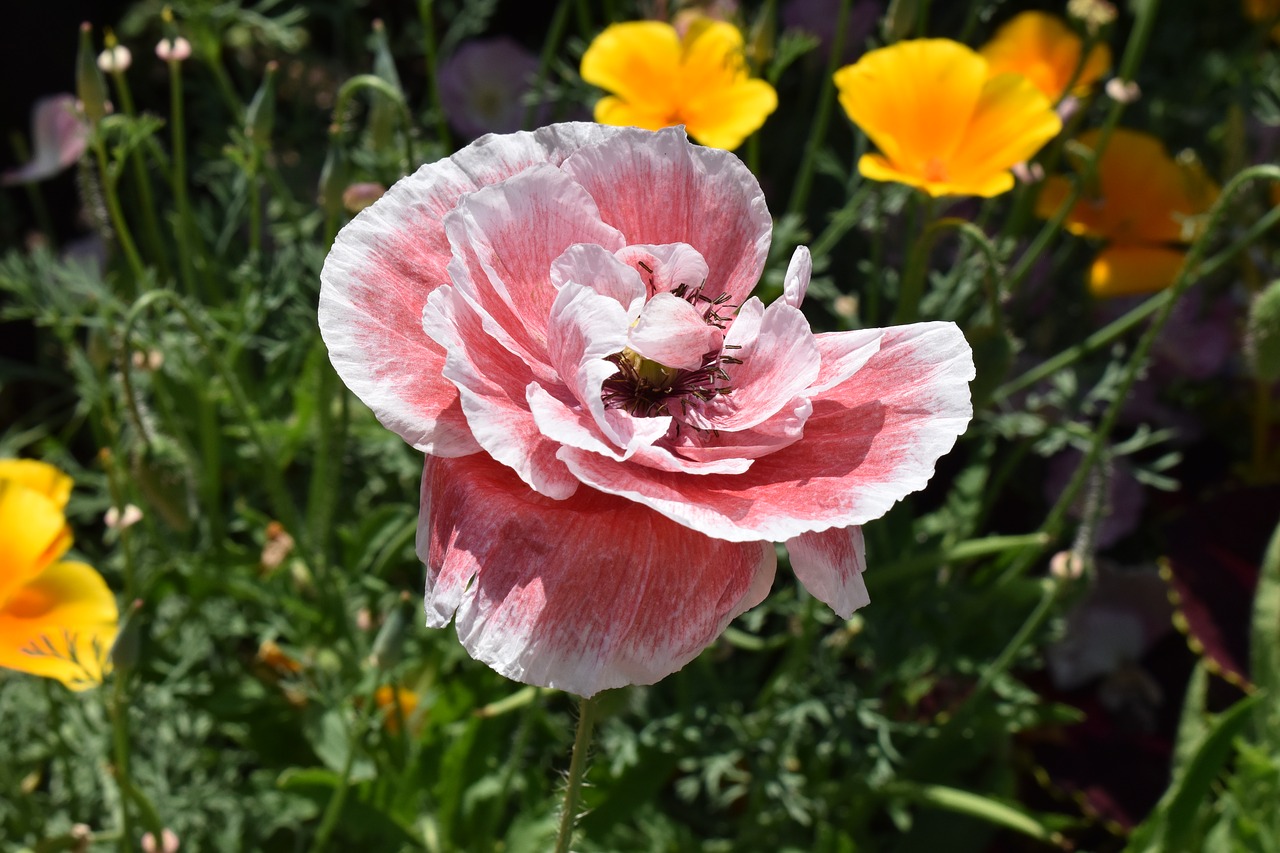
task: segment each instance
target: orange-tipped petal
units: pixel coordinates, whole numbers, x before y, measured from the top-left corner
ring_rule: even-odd
[[[0,459],[0,481],[14,482],[36,491],[51,499],[60,510],[65,509],[73,486],[72,479],[56,467],[37,460],[21,459]]]
[[[75,562],[61,562],[48,567],[34,579],[13,591],[0,609],[0,667],[59,680],[72,690],[83,690],[100,683],[108,666],[107,657],[118,631],[118,611],[114,596],[100,575],[91,566]]]
[[[1003,74],[988,80],[985,84],[963,141],[951,160],[948,179],[960,185],[983,185],[995,175],[1008,172],[1014,164],[1028,160],[1061,130],[1061,121],[1047,98],[1025,78],[1015,74]]]
[[[1018,14],[1000,27],[993,39],[980,49],[980,53],[989,62],[991,76],[1009,72],[1024,75],[1053,102],[1065,95],[1079,64],[1082,45],[1081,38],[1058,17],[1041,12],[1029,11]],[[1072,88],[1073,92],[1084,94],[1110,67],[1110,49],[1099,43],[1090,52]]]
[[[1146,294],[1162,290],[1173,283],[1185,260],[1185,253],[1178,250],[1155,246],[1113,246],[1102,251],[1092,264],[1089,275],[1089,288],[1094,296],[1104,298]]]
[[[45,494],[14,482],[0,480],[0,607],[14,590],[36,576],[70,547],[72,535],[58,504]]]
[[[917,176],[921,182],[938,179],[931,177],[939,165],[945,165],[962,140],[987,75],[986,64],[978,54],[962,44],[944,39],[926,39],[902,42],[866,53],[857,63],[840,69],[834,76],[841,104],[848,115],[868,136],[897,170]]]

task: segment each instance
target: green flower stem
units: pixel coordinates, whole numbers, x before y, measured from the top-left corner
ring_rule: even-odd
[[[129,802],[131,798],[129,792],[132,786],[130,775],[129,737],[127,716],[128,700],[125,684],[127,676],[123,673],[117,673],[114,680],[112,694],[109,704],[109,715],[112,722],[112,734],[114,761],[114,773],[120,788],[120,816],[121,828],[119,840],[120,853],[132,853],[135,849],[133,823]]]
[[[144,227],[144,233],[149,249],[164,277],[168,277],[168,266],[164,241],[161,237],[150,177],[141,154],[136,148],[129,153],[129,160],[136,190],[138,194]],[[121,104],[124,114],[132,118],[136,118],[136,112],[124,71],[114,68],[111,73]]]
[[[341,418],[335,423],[334,410],[346,392],[345,387],[338,381],[334,370],[321,350],[319,357],[317,400],[317,424],[319,437],[308,494],[309,524],[312,541],[318,554],[325,554],[337,495],[339,491],[340,463],[345,453],[345,424]]]
[[[532,90],[536,98],[541,93],[548,77],[551,64],[560,51],[560,46],[563,39],[571,0],[561,0],[557,4],[550,23],[546,40],[543,46],[539,61],[539,66]],[[532,98],[525,108],[521,127],[526,130],[532,129],[537,103]]]
[[[919,315],[919,303],[922,297],[928,270],[928,260],[939,231],[933,219],[934,198],[919,190],[916,194],[920,209],[921,230],[909,253],[902,277],[898,304],[892,321],[896,325],[917,322]]]
[[[1171,287],[1153,296],[1121,317],[1090,335],[1083,341],[1065,350],[998,388],[993,398],[998,401],[1004,399],[1054,374],[1091,353],[1104,348],[1163,307],[1175,297]],[[1259,219],[1228,247],[1201,265],[1194,276],[1198,279],[1209,277],[1232,261],[1260,236],[1280,224],[1280,207],[1275,207]],[[1273,169],[1277,167],[1255,167]]]
[[[185,292],[189,295],[194,295],[195,289],[191,244],[195,230],[193,226],[188,191],[186,167],[186,140],[183,105],[184,101],[181,62],[170,60],[169,67],[171,104],[170,108],[172,159],[172,186],[177,210],[178,224],[176,239],[180,273]]]
[[[440,145],[447,151],[451,149],[451,142],[446,113],[444,109],[438,82],[438,48],[434,12],[434,0],[419,0],[419,16],[422,24],[424,53],[431,105],[435,120],[436,131]],[[407,117],[405,127],[409,126]]]
[[[351,785],[351,775],[359,749],[360,742],[372,727],[379,714],[376,702],[376,695],[381,682],[380,671],[376,671],[359,719],[348,731],[349,740],[348,749],[338,783],[333,792],[322,816],[321,823],[310,847],[311,853],[319,853],[326,849],[340,817]]]
[[[569,853],[576,823],[581,787],[585,773],[590,742],[596,708],[596,700],[592,698],[581,698],[579,708],[579,715],[557,838],[554,853]]]
[[[787,210],[787,214],[800,214],[806,206],[811,188],[817,155],[827,132],[833,99],[834,82],[833,76],[838,67],[844,46],[844,36],[851,8],[851,0],[841,0],[826,69],[800,167],[797,174]]]
[[[1085,188],[1091,182],[1111,137],[1125,108],[1125,103],[1113,100],[1099,132],[1093,151],[1085,160],[1082,171],[1054,216],[1047,222],[1010,272],[1007,288],[1012,291],[1022,282],[1036,261],[1056,235]],[[1150,37],[1159,4],[1158,0],[1135,0],[1136,18],[1117,77],[1125,81],[1132,80]]]
[[[99,133],[95,131],[93,145],[100,175],[104,198],[116,237],[127,260],[134,279],[129,290],[135,294],[145,278],[145,269],[122,212],[116,191],[115,180],[108,163],[105,146]]]

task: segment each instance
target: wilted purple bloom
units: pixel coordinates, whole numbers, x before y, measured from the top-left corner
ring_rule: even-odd
[[[840,9],[840,0],[790,0],[783,7],[782,18],[785,27],[805,32],[819,38],[818,54],[825,56],[830,52]],[[846,27],[840,62],[847,63],[855,60],[865,51],[865,44],[884,12],[884,5],[878,0],[856,0],[851,9]]]
[[[7,185],[40,181],[53,176],[75,163],[83,154],[87,146],[88,132],[86,124],[78,113],[76,98],[68,93],[41,98],[34,106],[32,112],[32,135],[33,155],[31,160],[19,168],[7,171],[0,175],[0,184]]]
[[[462,136],[473,138],[489,133],[509,133],[521,130],[527,106],[527,95],[531,92],[539,67],[539,59],[510,38],[498,37],[466,42],[438,66],[438,82],[441,101],[450,125]],[[533,122],[535,126],[545,124],[549,117],[546,103],[535,107]]]

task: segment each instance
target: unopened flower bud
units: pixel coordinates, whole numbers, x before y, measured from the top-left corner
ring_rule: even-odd
[[[137,662],[140,649],[141,621],[139,614],[143,604],[142,599],[136,599],[130,607],[121,626],[109,653],[109,659],[113,667],[122,675],[132,668]]]
[[[1078,580],[1084,573],[1085,569],[1084,559],[1079,555],[1071,551],[1062,551],[1057,553],[1050,559],[1049,574],[1060,581]]]
[[[191,43],[182,36],[171,38],[166,38],[157,43],[155,51],[158,58],[166,62],[183,62],[191,56],[192,50]]]
[[[97,65],[101,71],[108,73],[123,72],[129,68],[132,60],[131,51],[124,45],[116,44],[115,46],[107,48],[97,55]]]
[[[320,173],[317,200],[321,208],[327,215],[338,216],[344,208],[344,195],[346,164],[340,141],[340,129],[336,124],[330,127],[328,151]]]
[[[350,185],[343,191],[342,198],[343,205],[348,212],[355,214],[366,208],[376,201],[387,191],[382,184],[374,182],[361,182]]]
[[[177,835],[168,827],[162,831],[159,843],[151,832],[144,833],[141,842],[143,853],[178,853],[180,846],[180,841]]]
[[[387,617],[376,638],[369,659],[371,665],[381,669],[390,668],[399,660],[403,645],[405,633],[408,622],[408,610],[409,594],[405,591],[396,603]]]
[[[1141,91],[1136,82],[1122,80],[1118,77],[1112,77],[1105,85],[1104,89],[1107,95],[1119,103],[1130,104],[1140,99]]]
[[[92,42],[92,26],[86,22],[81,25],[76,77],[77,77],[77,95],[80,101],[86,118],[91,126],[96,125],[107,113],[107,99],[105,83],[95,59]]]
[[[1018,181],[1024,184],[1032,184],[1037,183],[1043,180],[1045,175],[1043,167],[1036,163],[1029,163],[1024,161],[1014,165],[1011,170]]]
[[[122,512],[118,507],[112,506],[105,512],[104,523],[110,530],[123,530],[134,525],[143,518],[143,512],[135,505],[127,503]]]
[[[279,65],[276,61],[267,62],[263,82],[250,103],[246,113],[246,136],[258,143],[264,145],[269,141],[274,121],[275,101],[275,80]]]

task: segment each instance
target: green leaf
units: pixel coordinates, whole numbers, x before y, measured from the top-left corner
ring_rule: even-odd
[[[1261,710],[1264,724],[1275,736],[1280,736],[1280,526],[1278,526],[1266,550],[1256,589],[1251,630],[1250,668],[1253,681],[1262,690],[1264,706]]]
[[[886,787],[886,793],[902,796],[928,806],[976,818],[1001,827],[1047,842],[1060,843],[1060,836],[1031,815],[1015,807],[981,795],[941,785],[921,785],[910,782],[896,782]]]
[[[1190,677],[1177,732],[1171,764],[1171,776],[1176,781],[1183,774],[1203,742],[1209,728],[1206,709],[1208,678],[1208,671],[1203,658],[1198,661]]]

